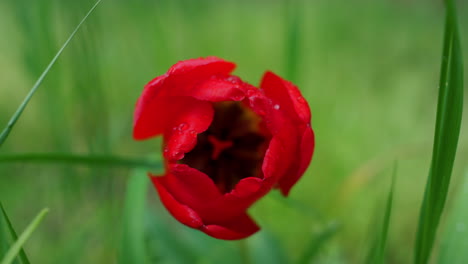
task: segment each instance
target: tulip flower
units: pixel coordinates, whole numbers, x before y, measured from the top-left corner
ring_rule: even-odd
[[[167,73],[152,80],[145,86],[135,108],[133,137],[138,141],[161,135],[163,139],[163,154],[165,162],[165,174],[160,176],[150,176],[164,206],[181,223],[219,239],[233,240],[247,237],[258,231],[259,227],[246,211],[250,206],[273,189],[277,188],[286,196],[304,173],[311,160],[314,148],[314,135],[310,123],[311,116],[308,104],[296,86],[271,72],[264,73],[259,89],[231,74],[236,64],[214,57],[209,57],[181,61],[170,68]]]

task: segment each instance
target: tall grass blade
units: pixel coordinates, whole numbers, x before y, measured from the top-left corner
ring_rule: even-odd
[[[286,0],[286,7],[285,9],[287,13],[286,18],[287,27],[286,34],[286,49],[285,53],[286,69],[286,77],[291,81],[297,83],[298,79],[298,67],[300,55],[300,28],[302,24],[302,1],[294,1]]]
[[[339,227],[340,226],[336,223],[331,223],[316,236],[312,238],[306,246],[306,248],[297,263],[300,264],[307,264],[312,262],[312,261],[316,256],[319,251],[334,234],[338,231]]]
[[[2,245],[2,247],[6,246],[8,247],[6,251],[5,252],[1,251],[0,250],[0,255],[2,255],[6,254],[9,247],[11,246],[12,242],[18,240],[17,235],[2,203],[0,202],[1,215],[0,220],[0,242]],[[19,259],[22,264],[28,264],[30,263],[24,250],[21,248],[19,252]],[[8,236],[11,240],[10,242],[8,238]],[[6,233],[8,232],[9,234]]]
[[[123,231],[118,263],[123,264],[140,263],[142,264],[147,262],[146,259],[147,258],[145,240],[145,217],[146,199],[149,180],[144,170],[135,170],[132,174],[128,181],[127,186],[123,216]]]
[[[89,155],[83,155],[64,153],[31,153],[29,154],[14,154],[0,155],[0,163],[11,163],[15,162],[22,163],[46,163],[55,164],[60,163],[77,165],[98,166],[109,166],[133,168],[144,168],[157,170],[162,168],[160,161],[154,161],[124,158],[111,156]]]
[[[10,236],[6,229],[7,229],[7,224],[3,214],[2,215],[0,218],[0,256],[1,256],[5,255],[10,246],[9,236],[10,238]]]
[[[455,3],[451,0],[446,1],[446,14],[444,43],[440,81],[436,122],[432,161],[421,209],[418,229],[415,246],[415,254],[414,263],[419,264],[423,264],[428,263],[434,243],[437,230],[446,200],[457,147],[461,123],[463,103],[463,69],[462,54],[458,30]]]
[[[53,58],[42,74],[40,76],[29,92],[26,97],[20,105],[17,110],[7,124],[7,125],[0,135],[0,148],[6,140],[14,126],[24,110],[31,99],[39,87],[50,70],[64,50],[68,45],[78,31],[79,29],[86,20],[90,14],[94,11],[97,6],[102,0],[98,0],[83,18]]]
[[[46,214],[48,213],[49,209],[45,208],[38,214],[28,226],[25,230],[18,238],[14,244],[13,244],[0,263],[1,264],[11,264],[19,253],[21,252],[22,248],[25,243],[36,229],[43,219]]]
[[[446,229],[442,236],[440,254],[439,253],[438,263],[443,264],[450,264],[465,263],[468,259],[468,251],[466,250],[468,247],[468,178],[468,171],[467,171],[463,180],[462,185],[454,200],[454,206],[449,214]]]
[[[286,253],[281,245],[281,241],[271,233],[265,229],[260,232],[254,236],[246,240],[241,240],[247,243],[246,247],[248,247],[248,257],[251,261],[251,263],[259,263],[278,264],[289,263],[288,258]]]
[[[390,190],[387,199],[384,217],[380,232],[376,238],[376,242],[374,243],[370,252],[367,259],[367,263],[372,264],[380,264],[384,263],[385,254],[385,250],[387,242],[388,232],[390,224],[390,218],[392,213],[394,190],[396,174],[396,165],[395,165],[392,176],[392,180]]]

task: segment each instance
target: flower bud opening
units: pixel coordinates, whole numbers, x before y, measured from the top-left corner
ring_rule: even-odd
[[[264,155],[271,137],[265,128],[261,118],[256,114],[243,102],[219,102],[213,104],[215,112],[213,121],[207,130],[197,136],[197,144],[190,152],[186,153],[184,158],[180,162],[198,170],[208,175],[215,183],[222,193],[230,192],[241,179],[248,177],[257,177],[262,178],[263,174],[261,169]]]

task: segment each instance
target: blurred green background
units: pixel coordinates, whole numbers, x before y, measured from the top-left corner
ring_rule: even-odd
[[[286,200],[275,190],[249,210],[262,228],[261,232],[242,242],[219,241],[179,224],[162,208],[155,190],[146,183],[139,182],[140,189],[147,189],[147,205],[125,203],[130,175],[144,177],[145,170],[48,164],[0,163],[0,197],[17,229],[21,231],[40,209],[48,207],[52,210],[25,247],[32,263],[116,263],[130,242],[125,235],[125,225],[129,212],[142,212],[145,225],[141,226],[148,263],[240,263],[249,258],[255,263],[289,263],[300,259],[306,248],[326,230],[337,230],[320,248],[312,263],[363,263],[383,213],[393,165],[398,162],[394,210],[392,214],[386,263],[408,263],[411,259],[420,205],[429,168],[434,128],[443,33],[444,15],[442,1],[404,0],[353,1],[325,0],[298,1],[262,0],[245,1],[183,0],[104,0],[83,26],[46,78],[2,149],[0,154],[54,152],[109,155],[133,158],[155,157],[160,151],[158,139],[136,143],[132,138],[133,107],[145,84],[179,60],[214,55],[237,63],[235,74],[257,85],[264,71],[271,70],[297,83],[312,108],[312,124],[316,134],[316,151],[311,166]],[[4,126],[40,74],[94,1],[48,0],[2,0],[0,6],[0,126]],[[452,227],[468,236],[468,221],[452,223],[450,219],[455,197],[467,175],[468,141],[466,119],[462,129],[446,216],[443,220],[439,241],[442,245]],[[468,5],[460,0],[458,7],[462,40],[468,33]],[[465,40],[461,47],[468,50]]]

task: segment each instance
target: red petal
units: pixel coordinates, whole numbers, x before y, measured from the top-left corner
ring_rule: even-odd
[[[236,100],[242,100],[244,95],[243,86],[243,82],[239,79],[233,76],[227,76],[235,68],[235,64],[213,57],[209,57],[183,61],[176,64],[167,73],[152,80],[146,85],[142,94],[138,100],[134,116],[134,131],[133,135],[135,139],[142,140],[163,133],[167,127],[169,121],[174,119],[174,116],[180,112],[180,107],[184,106],[184,102],[176,102],[175,97],[179,98],[184,97],[193,97],[197,99],[209,101]]]
[[[206,204],[215,199],[219,198],[221,194],[212,180],[205,174],[184,164],[170,164],[169,166],[167,175],[160,177],[154,177],[153,181],[158,182],[165,186],[166,190],[171,193],[172,196],[180,202],[197,211],[204,208]],[[199,212],[202,218],[204,216]]]
[[[199,58],[191,59],[180,61],[174,65],[168,70],[168,74],[173,75],[184,75],[189,73],[195,75],[208,77],[212,75],[219,74],[229,74],[236,66],[235,64],[213,56],[211,56],[204,58]]]
[[[260,229],[251,218],[242,211],[229,218],[223,217],[225,219],[221,221],[213,221],[213,219],[205,219],[202,212],[196,209],[209,201],[217,200],[220,194],[213,182],[207,176],[200,172],[185,165],[179,164],[170,166],[173,173],[160,177],[156,177],[152,176],[151,178],[158,192],[162,202],[169,212],[179,221],[183,224],[200,230],[215,238],[229,240],[240,239],[251,235]],[[221,214],[223,212],[214,210],[209,213],[216,214]],[[227,208],[231,213],[233,208]],[[201,208],[205,211],[210,208]]]
[[[258,178],[252,177],[245,178],[240,181],[230,193],[222,195],[212,180],[205,174],[184,164],[170,164],[166,175],[161,177],[153,177],[152,181],[161,186],[177,201],[187,206],[196,213],[204,222],[213,223],[225,222],[234,217],[246,211],[251,205],[254,202],[266,194],[273,186],[275,182],[269,180],[265,181]]]
[[[310,109],[307,103],[296,86],[271,72],[266,72],[261,83],[261,87],[264,91],[266,96],[272,100],[274,109],[285,114],[285,116],[279,115],[273,111],[270,117],[273,129],[278,129],[278,133],[275,133],[265,156],[263,166],[263,171],[265,175],[271,174],[275,177],[279,177],[279,186],[283,194],[286,196],[294,184],[298,181],[305,171],[310,162],[314,148],[314,141],[313,132],[310,126]]]
[[[295,85],[290,82],[283,79],[277,75],[271,72],[266,72],[263,77],[260,87],[265,91],[266,96],[272,100],[274,105],[279,109],[283,111],[291,118],[297,119],[304,123],[309,123],[311,116],[310,109],[307,102],[303,97],[299,89]]]
[[[242,179],[237,183],[235,187],[229,194],[230,195],[236,196],[240,198],[249,197],[259,192],[259,191],[263,186],[263,180],[255,177],[248,177]]]
[[[262,166],[262,170],[265,177],[273,177],[276,181],[281,178],[290,177],[289,172],[290,168],[295,165],[296,160],[302,155],[298,152],[299,146],[299,138],[297,128],[290,120],[281,119],[283,125],[273,137],[266,152]]]
[[[190,97],[160,97],[152,101],[151,105],[147,105],[145,111],[136,112],[135,117],[134,133],[133,135],[135,139],[142,140],[163,133],[165,130],[183,125],[182,129],[176,132],[183,132],[183,134],[191,133],[192,130],[198,133],[205,131],[208,128],[212,121],[214,113],[213,109],[210,103],[208,102],[199,101]]]
[[[315,145],[314,136],[312,129],[308,125],[305,129],[301,140],[299,152],[300,154],[295,161],[292,166],[290,170],[284,176],[280,178],[279,183],[279,187],[283,195],[286,196],[288,195],[293,185],[301,178],[311,161]]]
[[[207,234],[215,238],[229,240],[235,240],[245,238],[255,233],[260,229],[256,223],[245,213],[240,216],[229,220],[229,221],[221,223],[206,225],[201,230]]]
[[[166,120],[165,143],[165,149],[164,156],[170,161],[174,161],[182,159],[186,153],[193,149],[197,141],[197,134],[206,131],[213,120],[214,112],[211,103],[194,99],[189,97],[168,97],[177,102],[167,107],[170,120]]]
[[[200,100],[205,100],[213,102],[228,101],[240,101],[244,99],[245,95],[245,83],[235,76],[226,76],[214,75],[209,78],[192,87],[186,87],[183,92],[184,94],[188,94]]]
[[[224,194],[221,198],[213,200],[212,202],[207,204],[206,211],[203,215],[203,219],[209,222],[220,222],[227,221],[245,211],[256,201],[269,192],[275,183],[272,178],[263,180],[255,177],[249,177],[241,180],[230,193]]]
[[[169,118],[169,114],[174,114],[175,109],[171,107],[171,103],[167,97],[161,95],[163,83],[167,76],[163,75],[156,78],[146,85],[142,94],[139,98],[136,105],[134,116],[134,126],[133,135],[134,139],[141,140],[154,136],[163,132]],[[165,111],[165,109],[169,109],[169,113]]]
[[[270,99],[265,96],[265,91],[258,89],[252,89],[247,92],[250,107],[258,114],[262,116],[263,121],[271,134],[271,138],[263,160],[262,171],[265,179],[271,177],[277,180],[285,174],[296,156],[299,143],[297,138],[298,132],[297,124],[283,111],[275,109]]]
[[[237,101],[242,100],[244,96],[243,87],[244,83],[237,77],[233,76],[229,76],[230,72],[235,68],[235,64],[213,57],[204,58],[182,61],[173,66],[168,72],[165,84],[167,88],[167,94],[173,96],[191,96],[198,99],[216,102],[219,101],[232,100]]]
[[[162,202],[167,209],[171,214],[175,218],[183,224],[193,228],[200,228],[203,226],[203,222],[199,216],[194,210],[187,206],[177,201],[161,182],[156,179],[161,177],[152,177],[153,182],[158,192]]]

